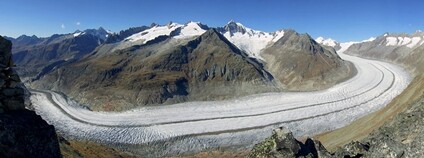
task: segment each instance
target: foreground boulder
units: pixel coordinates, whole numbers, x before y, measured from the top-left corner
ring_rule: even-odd
[[[279,158],[302,157],[331,157],[330,153],[326,150],[320,142],[309,138],[303,143],[299,141],[294,138],[292,132],[289,131],[289,129],[282,127],[274,130],[272,136],[268,138],[264,141],[254,146],[251,152],[247,157],[252,158]]]
[[[11,59],[11,42],[0,36],[0,157],[61,157],[57,138],[54,127],[48,124],[39,116],[35,112],[25,109],[25,96],[27,91],[21,82],[19,77],[13,69],[12,70],[13,63]]]

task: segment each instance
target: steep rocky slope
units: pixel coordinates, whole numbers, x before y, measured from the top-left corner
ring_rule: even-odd
[[[262,55],[266,62],[267,67],[272,74],[285,86],[285,89],[296,90],[314,90],[326,88],[350,77],[355,71],[351,64],[342,60],[332,48],[325,48],[312,39],[308,34],[299,34],[292,30],[286,30],[284,36],[263,51]]]
[[[57,137],[53,126],[48,125],[41,117],[35,114],[35,112],[25,109],[25,88],[20,81],[19,77],[13,69],[13,63],[11,57],[12,56],[11,52],[12,43],[0,36],[0,67],[1,71],[0,76],[0,150],[0,157],[61,157]]]

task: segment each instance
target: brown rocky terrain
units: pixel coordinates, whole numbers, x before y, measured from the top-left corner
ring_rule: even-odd
[[[38,157],[42,158],[47,157],[61,157],[59,149],[59,145],[54,127],[48,124],[39,116],[35,114],[35,112],[25,109],[26,90],[19,78],[13,67],[12,56],[11,50],[12,46],[11,42],[0,36],[0,70],[1,68],[0,77],[0,157]]]
[[[307,34],[299,34],[292,30],[290,30],[285,32],[284,36],[271,46],[265,49],[262,55],[267,62],[267,67],[272,74],[281,82],[285,89],[292,90],[317,90],[327,88],[333,85],[349,78],[354,74],[355,70],[351,64],[342,60],[337,54],[334,49],[322,46],[315,41]]]

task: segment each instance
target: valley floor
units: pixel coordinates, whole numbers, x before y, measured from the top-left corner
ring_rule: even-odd
[[[361,117],[384,107],[405,89],[411,81],[410,76],[406,71],[395,65],[383,62],[365,59],[341,54],[342,58],[353,63],[357,69],[357,75],[350,79],[326,90],[310,92],[292,92],[259,94],[226,101],[193,102],[154,107],[147,107],[124,112],[95,112],[87,110],[65,96],[51,91],[33,90],[31,100],[36,112],[51,124],[67,138],[92,141],[111,144],[126,151],[149,156],[161,156],[178,154],[188,152],[196,152],[208,149],[223,148],[248,148],[267,137],[271,134],[271,129],[281,126],[285,126],[292,130],[295,136],[310,136],[342,127]]]

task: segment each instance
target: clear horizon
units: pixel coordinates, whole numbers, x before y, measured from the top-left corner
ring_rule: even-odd
[[[336,1],[332,0],[322,1],[305,0],[293,1],[240,1],[236,0],[232,1],[217,0],[213,1],[195,1],[191,0],[171,1],[142,1],[130,0],[125,2],[95,1],[85,1],[81,0],[69,1],[61,1],[45,0],[35,3],[29,0],[7,0],[0,7],[0,36],[17,37],[24,34],[31,36],[46,37],[56,34],[72,33],[76,30],[82,30],[102,27],[113,32],[118,32],[133,27],[148,25],[152,23],[165,24],[171,21],[182,24],[191,21],[197,21],[212,27],[224,26],[228,21],[233,20],[241,23],[247,27],[257,30],[271,32],[281,29],[293,29],[300,33],[307,33],[314,38],[321,36],[325,38],[331,38],[340,42],[359,41],[384,34],[385,32],[410,33],[423,29],[424,22],[417,17],[424,17],[424,10],[420,8],[424,2],[416,0],[386,0],[374,1],[356,0]]]

